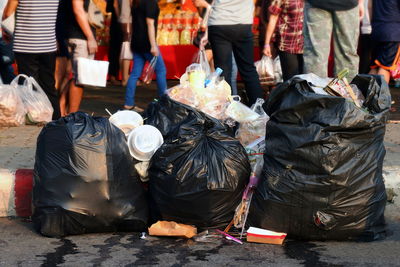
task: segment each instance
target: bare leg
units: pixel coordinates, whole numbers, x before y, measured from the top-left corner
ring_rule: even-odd
[[[371,68],[369,72],[369,74],[376,75],[378,74],[378,68]]]
[[[74,80],[72,79],[68,80],[60,92],[60,97],[59,101],[60,105],[60,112],[62,117],[67,116],[69,112],[68,101],[69,95],[70,83]]]
[[[58,91],[60,91],[62,88],[62,82],[64,78],[65,74],[67,70],[67,62],[69,61],[67,57],[57,57],[56,60],[55,80],[55,86]]]
[[[378,73],[379,75],[383,75],[384,78],[387,83],[389,84],[390,80],[390,71],[387,70],[382,68],[379,68]]]
[[[79,86],[76,85],[74,79],[71,83],[70,81],[68,101],[69,103],[69,108],[68,113],[71,113],[79,111],[80,105],[82,99],[83,93],[83,87]]]
[[[126,86],[129,76],[129,71],[131,60],[127,60],[125,59],[121,61],[122,71],[122,86]]]

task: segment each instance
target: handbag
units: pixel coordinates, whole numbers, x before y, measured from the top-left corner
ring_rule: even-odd
[[[15,13],[14,11],[11,15],[4,20],[2,21],[1,25],[2,29],[6,31],[8,33],[6,34],[12,35],[14,34],[15,24]]]
[[[77,79],[76,81],[78,85],[86,85],[91,86],[106,87],[108,69],[109,63],[108,61],[101,61],[95,60],[79,57],[77,60]]]
[[[124,41],[122,44],[120,56],[121,61],[122,60],[132,60],[133,58],[133,54],[131,50],[130,43],[129,41]]]

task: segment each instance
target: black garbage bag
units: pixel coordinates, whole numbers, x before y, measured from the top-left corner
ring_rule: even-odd
[[[148,217],[148,205],[137,174],[134,169],[124,133],[110,123],[107,118],[92,117],[82,112],[77,112],[53,122],[48,123],[43,129],[38,137],[34,175],[33,201],[34,207],[33,221],[38,231],[45,236],[58,237],[68,235],[96,232],[131,231],[141,231],[146,229]]]
[[[175,221],[175,222],[194,225],[202,229],[224,226],[232,220],[235,209],[241,200],[242,194],[250,175],[250,165],[245,151],[239,141],[230,136],[229,129],[219,121],[185,105],[176,102],[165,97],[164,100],[156,103],[159,114],[154,115],[158,118],[168,118],[168,122],[177,122],[171,130],[164,128],[165,132],[169,132],[163,144],[152,157],[149,169],[149,190],[152,200],[151,208],[158,219]],[[177,118],[173,117],[175,107],[178,115],[189,114],[185,117]]]
[[[145,119],[145,124],[151,125],[157,128],[162,134],[165,140],[167,138],[169,133],[177,129],[183,124],[188,121],[196,120],[199,117],[207,116],[200,111],[194,108],[171,99],[168,95],[164,94],[160,99],[149,104],[143,115]],[[226,125],[225,133],[230,135],[230,136],[234,137],[234,130]]]
[[[295,77],[274,90],[266,106],[267,113],[271,117],[266,129],[266,150],[262,178],[255,193],[249,215],[249,221],[252,226],[288,233],[292,237],[311,240],[374,240],[385,236],[384,212],[386,201],[386,196],[382,173],[382,169],[385,150],[383,142],[386,122],[391,101],[387,84],[378,76],[359,75],[351,82],[359,87],[366,98],[363,109],[358,108],[350,101],[345,98],[315,94],[306,81]]]

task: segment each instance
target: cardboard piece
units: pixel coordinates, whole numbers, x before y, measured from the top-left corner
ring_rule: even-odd
[[[180,237],[191,238],[197,234],[197,228],[192,226],[183,224],[179,224],[175,222],[165,221],[158,221],[158,222],[154,224],[148,229],[149,231],[149,235],[154,236],[171,236]]]
[[[250,227],[247,232],[247,242],[264,243],[271,244],[275,244],[282,245],[287,235],[286,233],[281,233],[263,229],[254,227]]]

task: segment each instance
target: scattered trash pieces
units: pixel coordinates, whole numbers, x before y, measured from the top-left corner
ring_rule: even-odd
[[[156,236],[171,236],[178,237],[191,238],[197,235],[197,228],[189,225],[181,224],[171,221],[158,221],[158,222],[152,225],[151,226],[148,230],[149,231],[149,235]]]

